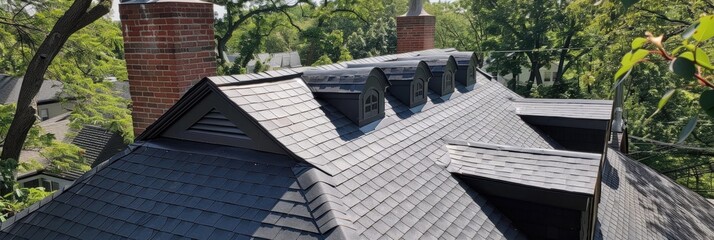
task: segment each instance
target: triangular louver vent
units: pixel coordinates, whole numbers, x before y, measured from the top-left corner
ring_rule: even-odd
[[[189,126],[188,131],[221,136],[244,139],[249,140],[250,138],[242,131],[231,121],[224,115],[216,110],[217,109],[213,109],[205,115],[190,127]]]

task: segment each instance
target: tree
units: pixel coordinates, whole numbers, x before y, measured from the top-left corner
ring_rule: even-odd
[[[555,79],[555,85],[563,84],[563,78],[568,68],[589,51],[574,44],[587,44],[586,39],[591,36],[585,36],[584,29],[590,22],[588,15],[593,7],[590,1],[579,0],[571,1],[528,0],[506,1],[478,0],[473,2],[472,9],[475,16],[487,23],[482,32],[492,37],[487,37],[482,45],[483,50],[500,50],[515,49],[511,60],[507,60],[505,65],[495,63],[491,69],[497,72],[505,72],[512,68],[509,64],[516,62],[524,63],[530,70],[526,89],[530,89],[533,84],[542,84],[541,67],[548,66],[555,61],[559,64]]]
[[[292,17],[287,10],[300,6],[303,4],[312,5],[312,2],[308,0],[296,0],[293,4],[283,0],[260,0],[256,1],[244,0],[217,0],[213,3],[226,7],[226,13],[225,17],[216,21],[215,25],[219,63],[223,64],[229,61],[226,54],[227,50],[227,45],[229,41],[233,36],[235,31],[237,30],[253,17],[271,13],[279,13],[284,14],[292,23]]]
[[[111,7],[111,0],[101,0],[94,4],[92,0],[75,0],[57,21],[34,53],[27,65],[13,120],[8,130],[0,157],[3,165],[14,170],[17,166],[17,161],[29,132],[36,120],[36,106],[33,100],[39,91],[48,68],[65,44],[74,33],[85,27],[108,13]],[[9,189],[14,181],[14,175],[2,174],[2,181],[5,189]],[[7,12],[3,11],[3,19],[7,20]],[[19,28],[33,29],[32,25]],[[21,25],[22,24],[10,22],[5,24]],[[24,8],[19,11],[24,12]]]

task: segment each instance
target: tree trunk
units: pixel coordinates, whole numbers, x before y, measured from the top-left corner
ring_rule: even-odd
[[[556,78],[552,80],[554,81],[554,85],[557,85],[562,84],[562,77],[564,73],[564,68],[565,64],[564,63],[568,53],[572,38],[575,33],[575,31],[573,31],[574,25],[574,20],[571,20],[570,28],[567,36],[563,45],[562,49],[560,53],[559,60],[556,77]]]
[[[45,73],[52,61],[72,34],[82,28],[109,12],[111,4],[111,0],[104,0],[99,2],[99,4],[87,12],[93,0],[75,0],[71,6],[62,17],[59,18],[32,58],[25,73],[18,100],[15,114],[7,134],[0,158],[4,165],[12,167],[13,171],[16,169],[18,160],[29,130],[36,120],[36,106],[34,100],[40,89],[43,82]],[[6,191],[13,186],[6,186],[14,181],[14,175],[12,179],[3,179],[4,190]]]

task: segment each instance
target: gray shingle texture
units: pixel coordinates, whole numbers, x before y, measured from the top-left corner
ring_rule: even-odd
[[[298,79],[275,82],[232,86],[228,85],[219,87],[229,98],[253,117],[293,153],[331,175],[336,191],[343,195],[341,200],[349,210],[354,230],[363,238],[372,239],[384,236],[395,238],[445,237],[450,238],[508,238],[520,236],[518,232],[510,225],[510,221],[493,208],[483,197],[457,180],[442,166],[436,163],[447,155],[443,138],[483,141],[527,147],[552,148],[548,141],[520,119],[513,111],[512,102],[507,98],[515,96],[500,84],[488,81],[477,84],[474,90],[466,90],[462,86],[446,100],[431,93],[429,102],[419,111],[414,112],[392,97],[387,97],[384,122],[390,123],[370,131],[363,131],[329,105],[312,97],[310,90]]]
[[[142,146],[125,156],[102,165],[96,173],[84,177],[61,194],[26,217],[17,219],[12,228],[6,228],[10,223],[3,224],[0,239],[103,239],[117,238],[126,239],[168,239],[174,237],[187,237],[195,239],[226,239],[254,237],[271,239],[288,234],[295,237],[316,239],[328,235],[321,231],[312,215],[309,204],[306,199],[310,190],[302,189],[294,172],[295,162],[283,156],[255,152],[248,150],[224,150],[225,156],[212,154],[218,149],[210,153],[193,151],[207,146],[191,144],[195,146],[182,145],[181,149],[194,149],[189,151],[171,149],[154,146]],[[306,171],[311,168],[302,166],[300,171]]]
[[[595,191],[601,155],[567,151],[524,148],[482,143],[475,143],[450,141],[448,147],[450,158],[448,169],[453,173],[486,178],[546,189],[551,189],[592,195]]]
[[[598,207],[598,219],[596,224],[595,239],[712,239],[714,235],[714,205],[702,197],[638,162],[635,161],[612,149],[607,149],[607,156],[602,171],[601,198]]]
[[[610,117],[612,109],[612,100],[596,100],[574,99],[537,99],[519,98],[515,100],[516,112],[520,115],[533,116],[554,117],[601,120],[610,120]]]

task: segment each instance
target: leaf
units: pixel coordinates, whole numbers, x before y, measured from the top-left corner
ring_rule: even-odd
[[[695,48],[696,53],[696,57],[692,51],[685,52],[678,56],[681,58],[684,58],[697,63],[697,65],[701,66],[707,69],[714,69],[714,65],[712,65],[708,56],[701,48]]]
[[[661,110],[666,104],[673,95],[674,94],[676,89],[672,89],[668,91],[667,91],[660,100],[658,104],[657,110],[648,118],[652,118],[655,115],[661,111]]]
[[[618,80],[623,74],[628,73],[631,71],[632,67],[632,65],[628,65],[623,65],[616,73],[614,77],[615,80]]]
[[[700,25],[699,22],[695,22],[683,32],[681,36],[682,36],[683,39],[688,39],[692,36],[699,26]]]
[[[621,64],[624,65],[633,65],[639,61],[645,58],[649,53],[649,51],[644,49],[638,49],[633,52],[632,51],[626,54],[621,60]]]
[[[695,73],[696,73],[696,68],[693,62],[687,59],[683,58],[676,58],[672,63],[670,66],[670,71],[671,71],[680,76],[686,78],[693,78]]]
[[[698,116],[693,116],[683,128],[679,135],[678,139],[677,144],[680,144],[684,142],[693,131],[695,128],[698,121]]]
[[[630,67],[630,70],[627,71],[624,77],[623,77],[614,85],[613,86],[611,89],[611,91],[613,91],[622,84],[627,77],[628,77],[632,70]],[[618,72],[619,74],[619,71]],[[617,81],[617,78],[616,79]]]
[[[645,38],[639,37],[637,38],[636,38],[632,41],[631,46],[632,50],[636,50],[642,48],[642,46],[648,42],[649,41]]]
[[[676,48],[671,51],[671,54],[676,56],[680,53],[679,52],[687,48],[684,47],[686,46],[680,46]]]
[[[699,99],[699,103],[702,108],[710,117],[714,117],[714,90],[706,90],[701,94]]]
[[[705,41],[713,37],[714,37],[714,15],[710,15],[708,16],[704,16],[699,19],[699,24],[694,32],[692,36],[696,41],[700,42]]]

